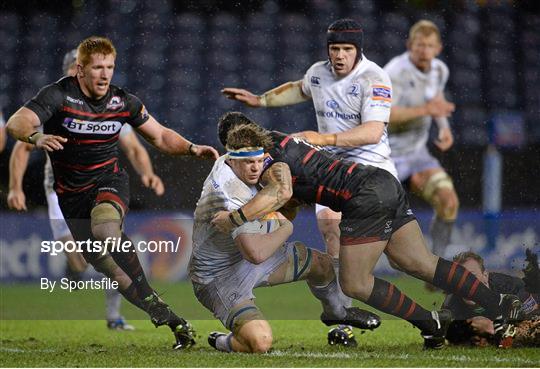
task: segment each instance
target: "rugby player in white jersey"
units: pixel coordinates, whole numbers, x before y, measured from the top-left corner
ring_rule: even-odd
[[[434,119],[438,129],[438,138],[433,142],[440,151],[447,151],[453,145],[453,136],[447,119],[454,110],[455,106],[444,98],[444,91],[449,75],[448,67],[437,57],[442,49],[440,31],[432,21],[422,20],[411,26],[407,43],[407,51],[391,60],[384,68],[391,78],[393,89],[393,100],[390,121],[390,144],[400,181],[408,185],[409,189],[430,204],[436,212],[431,227],[432,246],[434,254],[444,256],[445,250],[450,241],[451,232],[458,212],[459,202],[451,179],[441,166],[438,160],[431,155],[427,147],[431,123]]]
[[[261,353],[270,350],[272,343],[271,327],[255,304],[252,290],[258,287],[269,286],[302,280],[306,280],[314,296],[321,301],[326,319],[334,320],[334,324],[341,323],[353,325],[360,328],[375,329],[379,324],[379,319],[375,314],[356,308],[345,308],[348,300],[339,287],[330,256],[309,248],[297,241],[286,242],[293,230],[293,224],[279,212],[273,213],[272,218],[247,222],[234,229],[232,233],[222,233],[210,222],[216,212],[222,210],[232,211],[238,209],[255,196],[264,161],[264,147],[245,144],[250,141],[259,142],[255,132],[252,137],[242,137],[242,145],[229,141],[227,147],[228,153],[217,160],[205,182],[195,211],[193,237],[193,250],[189,270],[196,298],[232,333],[212,332],[208,339],[210,345],[220,351]],[[350,330],[335,330],[329,337],[329,343],[355,346],[356,342]]]
[[[257,96],[246,90],[234,88],[226,88],[221,91],[229,98],[240,101],[251,107],[279,107],[303,102],[311,99],[314,105],[319,132],[305,131],[298,134],[311,143],[322,146],[329,146],[328,150],[348,160],[385,169],[397,178],[397,173],[391,157],[386,126],[389,120],[392,94],[390,79],[384,70],[363,55],[363,32],[359,23],[351,19],[340,19],[331,24],[327,31],[327,48],[329,59],[312,65],[301,80],[286,83]],[[320,205],[316,205],[317,221],[329,254],[334,258],[334,266],[337,274],[340,240],[339,222],[342,214]]]
[[[144,185],[152,189],[160,197],[164,192],[164,186],[161,178],[154,173],[148,153],[137,137],[130,125],[126,124],[121,128],[119,141],[120,146],[127,156],[130,162],[140,176]],[[18,140],[12,151],[9,166],[10,170],[9,189],[7,200],[9,208],[21,211],[26,209],[26,197],[23,190],[23,178],[27,167],[30,154],[35,146]],[[49,156],[47,155],[46,163],[44,169],[44,187],[47,200],[50,224],[54,240],[65,242],[74,241],[58,204],[58,198],[53,188],[54,180],[53,172]],[[105,289],[106,299],[106,312],[107,328],[117,330],[134,330],[134,325],[128,324],[120,312],[121,300],[122,296],[116,288]],[[66,253],[67,261],[66,276],[77,281],[88,266],[81,254],[74,252]],[[67,52],[63,61],[63,71],[65,76],[75,76],[77,72],[76,55],[77,49]]]

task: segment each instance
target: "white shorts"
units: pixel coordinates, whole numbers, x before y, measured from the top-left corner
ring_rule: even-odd
[[[48,212],[50,224],[53,235],[54,240],[58,240],[72,235],[64,219],[63,215],[59,206],[57,194],[53,191],[47,191],[46,194],[48,205]]]
[[[406,155],[392,157],[396,166],[398,174],[398,179],[402,182],[406,180],[413,175],[429,169],[441,168],[439,161],[434,157],[430,153],[426,146],[424,146],[419,150]]]
[[[213,313],[214,317],[220,320],[227,329],[232,329],[232,321],[231,317],[232,309],[240,303],[246,300],[254,299],[253,289],[259,287],[269,286],[268,280],[272,273],[289,260],[289,256],[295,254],[295,242],[286,242],[283,246],[278,249],[271,257],[262,263],[257,265],[251,263],[244,259],[228,268],[224,274],[225,278],[217,277],[208,284],[200,284],[192,281],[194,292],[196,297],[200,303]],[[310,265],[311,261],[309,256],[306,264]],[[303,273],[299,270],[298,275]],[[298,259],[294,257],[295,262]],[[311,251],[307,252],[311,255]]]

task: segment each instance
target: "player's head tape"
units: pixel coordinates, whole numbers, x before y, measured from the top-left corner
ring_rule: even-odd
[[[328,28],[327,33],[327,45],[335,43],[342,43],[353,44],[357,49],[357,57],[359,57],[362,52],[363,46],[363,32],[362,28],[358,22],[352,19],[339,19],[331,24]]]
[[[262,158],[264,155],[264,149],[261,147],[244,147],[246,148],[235,149],[235,150],[228,148],[227,147],[228,152],[227,154],[229,159],[243,159]]]

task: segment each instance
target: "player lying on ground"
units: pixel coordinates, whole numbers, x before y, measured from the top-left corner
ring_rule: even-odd
[[[496,292],[501,293],[517,295],[522,303],[520,318],[521,322],[516,325],[512,343],[509,339],[502,344],[509,346],[535,346],[540,348],[540,273],[537,256],[529,250],[526,250],[526,259],[528,264],[524,270],[525,275],[523,279],[505,274],[487,271],[484,266],[484,261],[481,256],[472,252],[465,252],[455,255],[454,261],[463,266],[474,275],[485,285]],[[452,312],[454,319],[450,325],[447,334],[448,341],[454,344],[471,344],[481,346],[497,343],[494,336],[494,328],[493,321],[485,316],[485,309],[476,303],[450,293],[446,298],[442,306]]]
[[[506,321],[521,305],[516,296],[494,293],[463,267],[432,254],[427,248],[417,222],[409,207],[406,195],[399,182],[389,173],[382,169],[338,159],[325,151],[302,140],[279,132],[265,130],[241,113],[232,112],[221,117],[218,124],[219,139],[225,146],[231,137],[240,137],[250,130],[258,132],[261,142],[272,141],[261,180],[264,187],[254,198],[237,210],[230,212],[220,211],[212,221],[227,233],[233,226],[257,219],[283,206],[292,196],[306,203],[319,203],[342,213],[339,280],[344,293],[382,311],[405,319],[421,330],[426,348],[440,348],[444,346],[446,329],[451,320],[450,311],[430,312],[423,308],[390,283],[374,276],[373,269],[383,251],[392,262],[405,272],[445,290],[470,299],[485,307],[487,315],[496,321],[496,335],[503,339],[510,326]]]
[[[118,164],[117,149],[119,132],[123,124],[129,123],[153,146],[171,155],[193,155],[217,159],[217,151],[211,147],[195,145],[173,131],[164,127],[151,116],[137,97],[111,84],[115,65],[116,51],[111,41],[101,37],[91,37],[82,41],[77,48],[77,76],[64,78],[45,87],[10,118],[7,124],[8,132],[16,139],[33,144],[38,148],[49,152],[55,179],[54,187],[58,197],[60,207],[73,236],[77,241],[96,240],[103,242],[108,238],[121,239],[123,244],[130,240],[122,231],[123,220],[129,206],[129,187],[127,174]],[[189,323],[175,314],[157,295],[149,285],[132,243],[132,252],[112,251],[104,255],[93,250],[84,250],[83,257],[97,270],[118,283],[119,290],[126,299],[149,314],[154,326],[168,325],[175,335],[176,341],[175,348],[186,347],[194,343]],[[43,133],[38,132],[36,128],[43,123]]]
[[[163,194],[164,188],[161,178],[154,173],[148,153],[137,137],[130,125],[123,125],[119,135],[119,145],[126,155],[132,165],[141,177],[142,183],[146,186],[152,188],[158,196]],[[31,152],[35,146],[18,140],[11,153],[9,165],[9,190],[7,201],[9,208],[21,211],[26,211],[26,198],[23,188],[23,179]],[[65,221],[58,203],[58,198],[54,189],[54,178],[51,163],[47,154],[47,158],[44,170],[44,188],[47,201],[50,224],[53,236],[56,241],[66,242],[74,240]],[[134,330],[133,326],[127,323],[120,313],[121,295],[115,288],[105,290],[107,327],[116,330]],[[66,268],[66,276],[71,280],[81,280],[81,274],[86,270],[88,265],[81,254],[76,252],[66,252],[67,263]],[[64,57],[62,70],[65,76],[77,76],[77,49],[68,52]]]
[[[380,325],[378,316],[354,307],[345,308],[347,298],[340,290],[332,265],[331,256],[309,248],[300,242],[286,242],[293,230],[293,224],[278,212],[271,218],[246,222],[229,234],[221,233],[210,221],[217,210],[234,210],[245,204],[256,194],[258,181],[263,167],[264,145],[253,145],[258,136],[245,136],[241,145],[229,140],[228,153],[217,160],[205,183],[195,211],[193,238],[193,252],[190,262],[190,274],[197,299],[221,321],[225,327],[232,331],[228,334],[216,332],[210,333],[209,344],[220,351],[251,352],[255,353],[266,352],[272,347],[272,329],[254,302],[253,288],[270,286],[302,280],[306,280],[314,296],[321,301],[323,308],[322,319],[334,324],[341,323],[372,330]],[[330,343],[356,345],[350,329],[334,330]]]

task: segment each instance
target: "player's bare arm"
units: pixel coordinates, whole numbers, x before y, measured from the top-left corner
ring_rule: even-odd
[[[139,133],[151,144],[158,149],[170,155],[191,155],[204,158],[210,158],[216,160],[219,156],[218,152],[212,147],[204,145],[197,145],[192,143],[176,132],[163,126],[151,116],[144,124],[136,128]]]
[[[15,139],[35,145],[36,147],[50,152],[63,149],[62,143],[68,142],[66,138],[60,136],[44,134],[35,129],[41,124],[38,116],[31,110],[25,107],[21,107],[8,121],[6,127],[9,134]]]
[[[264,262],[275,253],[278,248],[282,246],[291,235],[293,231],[293,226],[291,222],[286,219],[283,215],[278,212],[276,214],[280,225],[277,229],[270,233],[266,234],[252,234],[246,233],[238,235],[235,239],[235,243],[245,259],[254,264],[259,264]]]
[[[302,80],[287,82],[260,95],[256,95],[244,89],[232,88],[225,88],[221,91],[227,98],[239,101],[251,107],[278,107],[296,104],[310,100],[302,91]]]
[[[390,124],[397,125],[405,123],[413,119],[424,116],[441,117],[448,117],[455,111],[455,104],[448,102],[441,93],[434,98],[430,100],[423,105],[412,107],[407,107],[392,105],[390,120]]]
[[[119,143],[121,148],[125,153],[132,166],[138,173],[144,186],[150,188],[159,196],[163,194],[165,189],[161,178],[154,173],[151,161],[147,151],[138,139],[134,132],[130,131],[129,133],[120,136]]]
[[[384,133],[385,123],[380,121],[367,121],[358,126],[346,131],[332,134],[323,134],[313,131],[305,131],[295,134],[295,136],[301,137],[312,144],[322,146],[333,146],[352,147],[373,144],[377,144],[381,139]]]
[[[279,161],[268,168],[261,178],[261,183],[264,187],[256,196],[240,209],[233,212],[221,211],[217,213],[211,221],[221,231],[227,233],[233,229],[234,225],[230,218],[234,217],[236,223],[240,224],[260,218],[267,214],[280,208],[292,198],[292,176],[288,165]]]
[[[301,202],[294,198],[291,198],[285,205],[278,210],[281,214],[291,222],[295,219],[302,204]]]
[[[25,195],[23,189],[23,180],[27,167],[30,154],[33,149],[33,145],[18,141],[15,145],[12,151],[9,162],[9,190],[7,200],[8,208],[20,211],[27,211]]]
[[[7,141],[6,130],[4,126],[0,123],[0,154],[5,149],[6,141]],[[0,118],[1,120],[1,115]]]

